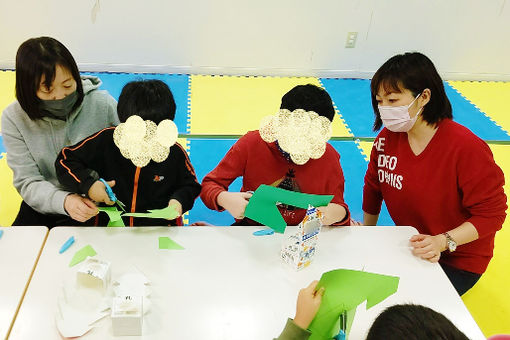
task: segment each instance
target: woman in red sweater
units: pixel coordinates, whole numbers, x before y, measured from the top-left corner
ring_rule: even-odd
[[[439,262],[458,293],[462,295],[474,285],[486,269],[493,254],[495,233],[502,227],[506,214],[506,197],[503,190],[504,174],[496,164],[489,146],[465,127],[452,121],[452,109],[439,74],[430,59],[420,53],[408,53],[392,57],[380,67],[371,81],[372,103],[375,115],[374,131],[386,126],[375,139],[365,180],[363,199],[364,225],[376,225],[382,201],[386,202],[388,210],[396,225],[411,225],[420,232],[410,239],[413,254],[431,262]]]

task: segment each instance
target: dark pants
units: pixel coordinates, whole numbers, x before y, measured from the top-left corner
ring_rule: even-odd
[[[91,218],[91,219],[83,223],[77,221],[73,219],[66,215],[50,214],[43,214],[35,210],[22,200],[18,214],[16,218],[12,224],[12,226],[46,226],[51,229],[56,226],[87,226],[94,225],[95,218]]]
[[[460,296],[461,296],[474,286],[481,276],[481,274],[471,272],[458,269],[444,264],[440,264],[450,281]]]

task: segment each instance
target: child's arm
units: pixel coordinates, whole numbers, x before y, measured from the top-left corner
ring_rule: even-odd
[[[199,195],[201,190],[201,186],[198,182],[194,169],[186,152],[180,144],[176,143],[177,148],[172,148],[171,152],[178,152],[176,164],[174,166],[178,169],[177,189],[170,195],[169,206],[173,206],[180,214],[190,210],[193,206],[195,200]]]
[[[249,150],[247,134],[238,140],[231,148],[220,162],[215,169],[205,176],[202,182],[202,191],[200,196],[205,205],[211,209],[221,211],[226,208],[236,218],[240,209],[244,214],[243,203],[245,208],[247,203],[246,198],[247,193],[233,193],[228,192],[228,188],[233,181],[238,177],[243,176],[246,164],[247,154]],[[233,208],[232,206],[238,207],[238,209]]]
[[[307,339],[311,336],[311,332],[307,330],[307,329],[317,313],[321,303],[322,297],[324,293],[324,288],[316,289],[318,281],[312,281],[309,286],[300,290],[297,301],[296,314],[293,320],[289,319],[284,329],[280,335],[276,340],[299,339]]]
[[[92,135],[80,142],[72,146],[63,148],[56,160],[55,165],[57,177],[60,183],[68,190],[76,193],[89,195],[89,189],[95,189],[90,193],[97,192],[98,188],[102,186],[102,191],[106,194],[103,183],[97,182],[99,176],[96,170],[100,170],[104,157],[104,146],[112,136],[113,126],[102,130]],[[92,194],[91,198],[97,201],[103,201],[96,195]]]
[[[327,191],[328,194],[333,194],[334,196],[331,202],[326,207],[319,207],[319,209],[323,214],[323,225],[350,225],[350,215],[348,207],[344,200],[344,177],[340,161],[340,155],[335,151],[335,160],[329,168],[331,172],[328,174]]]

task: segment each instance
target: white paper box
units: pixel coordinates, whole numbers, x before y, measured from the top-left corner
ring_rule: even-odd
[[[143,315],[143,296],[123,296],[121,297],[114,297],[112,304],[112,314],[111,314],[113,334],[116,336],[137,335],[142,335]]]
[[[320,212],[313,207],[310,206],[304,219],[298,226],[298,231],[283,242],[281,253],[282,260],[292,266],[294,269],[299,270],[306,267],[311,263],[316,251],[318,237],[322,224],[321,219],[322,217]]]
[[[110,279],[110,262],[104,261],[98,259],[88,258],[80,267],[77,273],[77,284],[89,288],[100,288],[106,290],[108,286]]]

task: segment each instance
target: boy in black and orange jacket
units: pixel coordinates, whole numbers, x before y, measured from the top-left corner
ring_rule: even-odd
[[[201,188],[186,152],[175,140],[178,132],[173,122],[176,108],[172,93],[166,84],[159,80],[131,81],[124,87],[120,96],[117,108],[119,119],[122,124],[117,127],[105,128],[73,146],[62,149],[55,163],[57,176],[61,184],[68,190],[89,196],[93,201],[114,204],[108,198],[104,185],[99,178],[107,180],[119,200],[126,205],[126,210],[130,212],[145,212],[150,209],[160,209],[172,205],[180,215],[192,208],[194,201],[200,193]],[[162,219],[134,218],[123,218],[126,225],[179,225],[183,222],[180,217],[171,221]],[[106,215],[99,220],[98,225],[107,225]]]

